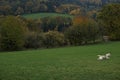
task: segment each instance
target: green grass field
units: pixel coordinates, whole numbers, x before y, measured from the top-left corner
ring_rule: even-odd
[[[72,47],[58,48],[52,49],[34,50],[23,51],[7,52],[0,52],[0,80],[120,80],[120,42],[108,42],[110,43],[106,43],[91,45],[82,46]],[[110,60],[98,61],[97,59],[97,55],[100,54],[104,54],[108,52],[111,52],[111,58]]]
[[[72,18],[73,16],[68,14],[64,14],[54,13],[34,13],[32,14],[27,14],[21,15],[24,17],[28,19],[37,19],[47,17],[56,17],[57,16],[68,17]]]

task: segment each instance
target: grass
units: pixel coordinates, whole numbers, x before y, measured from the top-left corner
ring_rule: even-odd
[[[37,19],[47,17],[56,17],[57,16],[68,17],[72,18],[73,16],[68,14],[64,14],[56,13],[34,13],[32,14],[27,14],[21,15],[24,17],[28,19]]]
[[[7,52],[1,52],[0,55],[0,80],[120,80],[120,42],[111,42],[109,43],[105,43],[93,45],[83,46],[72,47],[58,48],[52,49],[34,50],[23,51]],[[112,55],[110,60],[98,61],[96,55],[100,54],[104,54],[108,52],[111,52]]]

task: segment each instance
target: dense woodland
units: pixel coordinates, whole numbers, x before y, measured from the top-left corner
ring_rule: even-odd
[[[0,3],[0,50],[3,51],[7,51],[20,50],[32,48],[48,48],[66,46],[76,45],[80,45],[96,43],[101,42],[103,38],[103,36],[108,36],[110,41],[111,40],[120,40],[120,14],[119,16],[120,11],[120,7],[119,0],[68,0],[49,0],[13,0],[1,0]],[[52,12],[67,13],[76,16],[73,18],[56,16],[58,17],[46,17],[38,19],[29,19],[23,18],[20,14],[30,13],[34,13],[38,12]],[[110,4],[106,4],[113,2],[117,2],[119,3]],[[94,13],[95,10],[95,18],[93,17]],[[92,18],[91,16],[90,14],[92,14]]]
[[[0,0],[0,14],[5,15],[11,14],[13,15],[17,15],[31,13],[46,12],[52,12],[65,13],[74,14],[72,15],[78,14],[82,14],[82,15],[86,13],[87,14],[95,14],[95,11],[99,9],[104,5],[108,4],[109,3],[120,3],[120,0]]]

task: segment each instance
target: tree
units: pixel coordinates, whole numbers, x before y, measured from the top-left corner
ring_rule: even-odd
[[[48,9],[48,8],[45,4],[41,4],[40,7],[40,9],[38,9],[42,12],[46,12]]]
[[[104,6],[97,16],[98,16],[99,21],[103,24],[100,26],[103,26],[105,30],[104,33],[105,31],[104,35],[108,35],[109,36],[111,40],[120,40],[120,4],[111,4]]]
[[[65,33],[65,37],[69,44],[74,45],[80,45],[82,42],[82,32],[80,28],[81,27],[73,27],[73,26],[69,28],[65,31],[64,35]]]
[[[15,14],[18,15],[25,13],[24,12],[23,8],[19,7],[18,7]]]
[[[25,5],[25,11],[28,13],[32,13],[33,2],[31,1],[27,1]]]
[[[68,29],[65,33],[66,37],[67,37],[70,43],[70,44],[75,45],[79,45],[84,43],[85,44],[92,41],[92,42],[96,42],[94,41],[98,38],[99,34],[99,30],[98,32],[99,28],[100,27],[98,27],[96,22],[92,19],[90,19],[86,17],[75,17],[73,20],[73,26]]]
[[[56,17],[46,17],[41,19],[42,23],[42,27],[40,28],[42,28],[44,32],[46,32],[50,30],[55,30],[55,29],[59,31],[60,32],[64,31],[64,29],[70,26],[72,21],[71,18],[67,17],[69,18],[65,17],[58,16]]]
[[[0,51],[1,49],[1,33],[0,35]]]
[[[11,8],[13,8],[9,5],[4,5],[6,6],[0,6],[0,12],[2,15],[6,15],[11,14]]]
[[[30,31],[37,32],[41,32],[41,20],[39,19],[36,20],[28,19],[25,21],[29,30]]]
[[[25,23],[16,17],[12,16],[9,16],[5,17],[5,18],[2,22],[0,26],[1,26],[0,32],[1,36],[1,49],[4,50],[19,50],[23,48],[24,44],[25,33],[27,29],[25,27]]]

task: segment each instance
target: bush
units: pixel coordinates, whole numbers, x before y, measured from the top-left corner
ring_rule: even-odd
[[[29,32],[26,36],[25,42],[25,46],[24,44],[25,48],[39,48],[43,47],[43,34],[39,34],[34,32]]]
[[[44,34],[44,42],[43,42],[45,47],[49,48],[50,47],[56,47],[63,46],[65,42],[65,39],[63,34],[58,32],[59,31],[49,31],[45,33]]]

